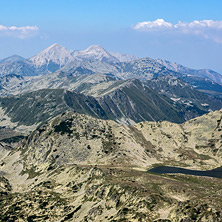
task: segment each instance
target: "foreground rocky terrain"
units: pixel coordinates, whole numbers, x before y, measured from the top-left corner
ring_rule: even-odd
[[[221,200],[222,190],[221,179],[217,178],[203,177],[184,175],[159,175],[146,172],[149,168],[159,165],[179,166],[190,169],[209,170],[221,166],[222,111],[216,111],[186,122],[182,124],[178,124],[167,122],[141,122],[135,125],[128,126],[119,124],[110,120],[102,120],[87,115],[70,112],[65,112],[39,127],[28,136],[19,142],[7,138],[0,141],[0,206],[1,212],[0,221],[221,221],[222,215]]]

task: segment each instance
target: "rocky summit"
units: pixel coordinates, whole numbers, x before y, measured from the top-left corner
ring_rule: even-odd
[[[210,170],[221,166],[222,111],[216,111],[180,124],[173,123],[165,121],[161,122],[142,122],[129,126],[119,124],[111,120],[102,120],[83,114],[74,113],[69,111],[61,114],[43,124],[23,139],[17,140],[1,139],[0,144],[1,155],[0,160],[0,206],[1,212],[0,221],[150,221],[221,221],[222,215],[221,193],[222,187],[220,178],[203,177],[180,174],[154,174],[147,171],[154,166],[178,166],[189,169]]]

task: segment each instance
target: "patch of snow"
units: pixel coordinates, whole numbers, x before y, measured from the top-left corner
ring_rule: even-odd
[[[175,98],[171,97],[170,99],[176,102],[181,100],[179,99],[181,98]]]
[[[201,106],[208,106],[210,105],[206,103],[202,103],[204,104],[201,104]]]

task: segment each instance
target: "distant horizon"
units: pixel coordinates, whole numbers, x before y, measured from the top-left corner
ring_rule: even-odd
[[[175,0],[140,0],[136,1],[130,0],[108,0],[105,2],[101,0],[89,1],[91,0],[78,1],[66,0],[68,1],[53,0],[44,1],[13,0],[9,1],[2,1],[0,11],[0,60],[15,54],[16,54],[28,59],[56,42],[68,49],[78,50],[82,50],[92,45],[100,45],[108,51],[124,53],[134,55],[141,58],[148,57],[155,59],[161,58],[170,61],[175,62],[184,66],[195,69],[211,69],[222,74],[222,17],[221,13],[222,7],[222,3],[215,0],[188,0],[183,2],[179,2]]]

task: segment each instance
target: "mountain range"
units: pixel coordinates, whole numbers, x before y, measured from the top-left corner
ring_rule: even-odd
[[[188,68],[182,65],[162,59],[157,59],[157,62],[169,69],[173,71],[181,73],[192,76],[199,77],[211,80],[220,84],[222,83],[222,75],[212,70],[208,69],[199,69],[199,70]]]
[[[144,58],[140,59],[136,56],[120,53],[109,52],[99,45],[94,45],[82,51],[74,50],[68,50],[64,47],[58,44],[54,44],[36,55],[28,59],[22,58],[21,56],[15,55],[7,58],[0,61],[0,75],[3,76],[11,74],[14,74],[22,76],[40,76],[52,73],[60,70],[68,74],[90,74],[98,73],[109,74],[118,78],[124,79],[135,78],[144,81],[151,79],[161,74],[170,74],[183,80],[192,86],[206,94],[213,96],[221,97],[222,88],[221,83],[222,78],[220,74],[208,69],[197,70],[188,68],[178,64],[161,59]]]
[[[34,56],[29,59],[25,59],[19,56],[13,56],[0,61],[0,70],[2,70],[2,77],[0,77],[0,97],[7,97],[1,99],[2,119],[9,119],[7,126],[12,125],[18,129],[20,125],[27,126],[24,128],[34,129],[30,126],[37,126],[64,111],[65,107],[71,108],[63,97],[65,90],[70,91],[71,98],[78,97],[78,99],[71,102],[84,104],[81,109],[76,107],[71,110],[105,119],[111,119],[123,123],[136,123],[144,120],[153,121],[167,120],[179,123],[206,113],[210,111],[222,108],[222,86],[220,83],[220,74],[210,71],[211,75],[207,75],[205,71],[201,74],[200,70],[189,69],[183,66],[160,59],[156,60],[148,57],[139,59],[137,57],[125,54],[108,52],[100,46],[96,45],[91,46],[85,50],[79,51],[68,50],[64,47],[54,43],[53,45]],[[43,97],[38,108],[26,103],[26,100],[36,105],[37,97]],[[26,112],[32,115],[28,118],[22,117]],[[44,105],[49,103],[51,108],[46,109]],[[46,113],[39,117],[35,116],[40,114]],[[7,123],[3,120],[1,126]],[[60,95],[58,90],[63,90]],[[25,112],[21,107],[26,107]],[[99,109],[91,108],[99,106]],[[39,110],[37,112],[31,109]],[[60,99],[57,100],[57,95]]]
[[[72,62],[91,61],[102,62],[111,64],[120,63],[126,63],[140,59],[135,56],[127,54],[115,52],[109,52],[102,47],[98,45],[93,45],[84,50],[80,51],[76,50],[68,50],[64,47],[56,43],[46,49],[42,51],[36,55],[28,59],[26,59],[20,56],[16,55],[7,58],[0,61],[0,74],[3,75],[11,74],[28,75],[26,76],[39,75],[54,72],[62,67],[67,65]],[[209,79],[220,84],[222,83],[222,78],[221,74],[209,69],[203,69],[197,70],[185,67],[179,64],[162,59],[158,59],[154,60],[147,57],[146,65],[158,67],[157,62],[161,67],[165,67],[169,70],[188,75],[202,78]],[[129,69],[135,68],[136,63],[131,63],[127,64],[123,64],[122,66],[116,68],[122,68],[124,72],[130,71]]]
[[[94,45],[84,50],[80,51],[67,50],[66,48],[58,44],[54,44],[49,47],[36,55],[28,59],[23,58],[20,56],[14,55],[0,61],[0,75],[4,76],[8,74],[17,74],[27,76],[32,76],[55,72],[57,70],[71,62],[92,61],[96,61],[112,63],[135,60],[138,57],[131,55],[119,53],[114,53],[106,51],[104,48],[98,45]]]

